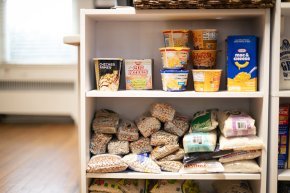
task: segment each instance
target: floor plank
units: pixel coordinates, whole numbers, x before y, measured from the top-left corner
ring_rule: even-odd
[[[79,193],[79,156],[77,138],[77,128],[72,124],[0,124],[0,193]]]

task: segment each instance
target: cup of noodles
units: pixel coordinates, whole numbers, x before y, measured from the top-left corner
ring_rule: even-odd
[[[117,91],[119,87],[120,79],[120,73],[123,60],[124,59],[118,58],[94,58],[95,70],[96,78],[97,90],[106,91]]]
[[[197,30],[192,30],[193,35],[193,39],[194,49],[197,50],[213,50],[217,49],[217,30],[215,29],[195,29]]]
[[[200,92],[215,92],[219,90],[221,76],[222,70],[217,69],[215,70],[199,70],[193,69],[192,72],[193,76],[194,86],[195,91]]]
[[[165,48],[160,48],[160,50],[162,58],[163,68],[166,69],[178,69],[185,68],[188,62],[190,48],[184,47],[163,47]]]
[[[169,70],[164,69],[160,71],[162,79],[163,90],[166,91],[184,91],[186,90],[188,75],[189,71],[187,70]]]
[[[181,29],[179,30],[164,30],[163,32],[165,47],[187,47],[188,45],[188,38],[189,30]]]
[[[216,64],[217,51],[215,50],[192,50],[192,56],[193,64],[193,68],[198,69],[211,69],[215,68]]]

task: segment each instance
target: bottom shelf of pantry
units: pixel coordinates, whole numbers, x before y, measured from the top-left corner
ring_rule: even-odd
[[[290,181],[290,169],[280,169],[278,172],[278,180],[281,181]]]
[[[261,178],[261,174],[256,174],[234,173],[221,173],[199,174],[187,174],[168,172],[163,172],[160,174],[145,173],[133,172],[123,172],[119,173],[87,173],[87,178],[102,178],[123,179],[174,179],[188,179],[209,180],[226,180],[224,179],[233,180],[260,180]]]

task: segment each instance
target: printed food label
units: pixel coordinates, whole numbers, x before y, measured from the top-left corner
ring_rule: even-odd
[[[283,89],[290,89],[290,44],[288,40],[286,39],[284,39],[280,48],[280,88]]]

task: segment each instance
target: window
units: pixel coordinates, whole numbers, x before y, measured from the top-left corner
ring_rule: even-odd
[[[0,10],[4,19],[2,23],[4,33],[0,35],[3,40],[1,54],[2,52],[2,59],[5,64],[77,64],[77,50],[74,46],[64,45],[63,42],[63,36],[66,34],[71,34],[73,29],[72,16],[72,0],[0,0]]]

